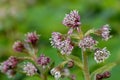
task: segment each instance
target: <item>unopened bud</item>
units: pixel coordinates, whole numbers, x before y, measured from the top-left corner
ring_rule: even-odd
[[[23,43],[20,41],[16,41],[13,45],[13,49],[18,52],[22,52],[25,48]]]
[[[74,66],[74,62],[73,61],[69,61],[67,64],[68,69],[69,68],[72,68]]]
[[[76,75],[72,74],[71,76],[70,74],[70,80],[76,80]]]
[[[109,71],[107,71],[103,73],[103,77],[105,78],[109,78],[111,75]]]
[[[36,44],[39,39],[39,35],[35,32],[28,32],[28,34],[26,34],[26,38],[27,37],[25,41],[32,44],[32,45],[36,45]]]
[[[97,74],[96,76],[96,80],[102,80],[103,79],[103,75],[101,74]]]

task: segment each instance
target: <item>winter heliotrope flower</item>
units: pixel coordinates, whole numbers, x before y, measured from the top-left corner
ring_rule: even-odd
[[[32,63],[28,62],[24,65],[23,72],[27,74],[25,75],[32,76],[37,72],[37,69]]]
[[[97,49],[94,54],[94,58],[97,63],[99,63],[103,62],[110,56],[110,52],[106,49],[106,47],[102,49]]]
[[[64,25],[71,28],[75,28],[79,26],[81,24],[80,21],[80,15],[79,15],[77,10],[75,10],[71,11],[68,15],[67,13],[63,21],[63,23]]]

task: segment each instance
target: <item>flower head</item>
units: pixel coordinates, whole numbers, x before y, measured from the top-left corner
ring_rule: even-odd
[[[79,26],[81,24],[80,21],[80,17],[77,10],[75,10],[71,11],[68,15],[67,13],[63,21],[63,23],[64,25],[71,28],[75,28]]]
[[[70,76],[70,72],[68,68],[66,68],[62,69],[62,72],[61,72],[63,76],[67,76],[66,77]]]
[[[50,72],[51,72],[51,76],[52,75],[56,78],[54,79],[59,79],[61,76],[61,69],[59,67],[55,67],[57,68],[53,68]]]
[[[13,46],[13,49],[18,52],[22,52],[25,48],[23,43],[20,41],[16,41]]]
[[[62,54],[67,54],[67,55],[71,54],[72,51],[74,47],[73,46],[71,43],[71,40],[68,38],[66,39],[65,40],[61,42],[61,46],[60,49],[59,49]]]
[[[105,48],[101,49],[97,49],[95,53],[94,54],[94,58],[97,63],[100,63],[107,59],[110,55],[110,52]]]
[[[37,34],[35,33],[37,32],[28,32],[30,33],[26,34],[27,39],[25,41],[34,45],[36,44],[39,39],[39,35]]]
[[[11,69],[6,72],[6,73],[8,77],[8,78],[12,78],[16,73],[13,69]]]
[[[31,76],[33,76],[37,71],[36,67],[32,64],[33,63],[28,62],[24,65],[23,72],[27,73],[26,74],[26,75]]]
[[[110,37],[110,30],[111,30],[108,24],[104,25],[101,29],[101,35],[103,38],[103,39],[107,41]]]
[[[96,39],[95,41],[91,36],[87,36],[83,38],[79,43],[79,47],[83,49],[84,50],[88,49],[86,48],[92,49],[97,43]]]
[[[68,38],[64,39],[61,33],[57,32],[53,32],[52,34],[52,38],[50,38],[51,42],[51,45],[55,48],[56,48],[63,54],[67,54],[67,55],[71,54],[72,50],[73,50],[73,46],[71,42],[70,38]]]
[[[15,57],[11,56],[10,58],[2,63],[1,62],[0,68],[1,72],[6,73],[10,70],[15,68],[16,67],[18,63],[18,59]]]
[[[66,77],[70,76],[70,72],[69,69],[65,68],[56,67],[54,68],[50,71],[51,75],[52,75],[56,78],[55,79],[59,80],[58,79],[63,76],[65,77],[66,75]]]
[[[50,37],[51,42],[50,42],[53,47],[55,48],[59,48],[61,44],[62,36],[62,34],[58,32],[53,32],[52,35],[51,39]]]
[[[1,72],[5,73],[9,78],[13,77],[15,75],[16,71],[14,70],[17,66],[18,62],[18,59],[15,57],[11,56],[10,58],[2,63],[1,62],[0,68]]]
[[[37,63],[44,67],[45,66],[49,64],[50,62],[50,58],[45,56],[44,54],[40,54],[42,55],[38,58]]]

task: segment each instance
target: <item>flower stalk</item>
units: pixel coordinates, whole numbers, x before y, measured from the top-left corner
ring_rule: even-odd
[[[43,80],[47,80],[47,75],[45,74],[41,74],[41,79]]]
[[[89,69],[88,62],[88,55],[84,52],[82,50],[82,58],[84,67],[83,71],[85,79],[86,80],[91,80],[90,77]]]

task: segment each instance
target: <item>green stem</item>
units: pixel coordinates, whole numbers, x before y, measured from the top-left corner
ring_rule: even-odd
[[[85,36],[89,35],[93,33],[94,34],[95,33],[95,29],[92,29],[88,30],[85,34]]]
[[[42,80],[47,80],[47,76],[45,74],[41,74],[41,76]]]
[[[86,80],[91,80],[90,77],[89,69],[88,64],[88,58],[87,54],[82,51],[82,56],[84,68],[83,71],[85,79]]]

